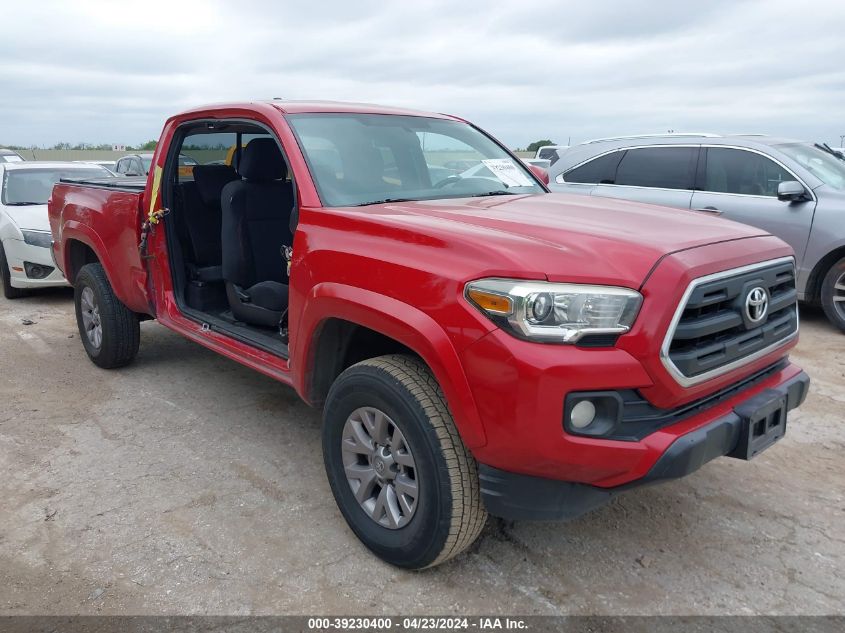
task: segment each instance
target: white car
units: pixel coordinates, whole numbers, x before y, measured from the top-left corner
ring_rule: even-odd
[[[12,150],[4,149],[0,148],[0,163],[7,162],[9,163],[14,162],[20,162],[24,160],[18,153]]]
[[[8,299],[18,298],[26,293],[25,289],[68,285],[62,274],[56,267],[51,254],[51,235],[47,210],[47,201],[51,194],[53,185],[61,178],[111,178],[110,172],[102,167],[77,163],[45,162],[28,161],[26,162],[0,163],[0,282],[4,296]]]
[[[116,175],[115,171],[116,167],[116,160],[79,160],[74,162],[91,165],[97,165],[106,168],[112,175]]]
[[[536,166],[548,170],[551,164],[551,161],[547,159],[529,158],[520,158],[525,165],[532,166]]]

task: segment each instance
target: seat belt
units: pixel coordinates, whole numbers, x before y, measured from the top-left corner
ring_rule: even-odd
[[[285,344],[287,344],[289,339],[288,316],[288,307],[286,306],[281,316],[279,324],[279,334]],[[281,246],[280,253],[285,262],[286,274],[288,278],[290,277],[292,254],[293,250],[291,246]]]
[[[292,246],[282,246],[280,250],[281,255],[285,262],[286,266],[286,276],[290,277],[292,254],[293,251]]]

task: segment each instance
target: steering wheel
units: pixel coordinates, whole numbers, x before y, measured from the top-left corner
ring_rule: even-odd
[[[457,182],[463,179],[458,175],[451,175],[433,185],[434,189],[441,189],[446,186]]]

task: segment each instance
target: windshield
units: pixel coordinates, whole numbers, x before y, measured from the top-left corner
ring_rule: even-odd
[[[102,178],[111,176],[110,172],[104,168],[91,166],[84,168],[47,168],[6,170],[2,185],[2,204],[9,206],[16,206],[46,204],[50,196],[54,184],[63,178]]]
[[[828,152],[806,143],[778,145],[777,149],[799,163],[820,180],[826,184],[838,190],[845,190],[845,162]]]
[[[0,156],[0,160],[10,163],[13,162],[21,162],[24,160],[19,155],[13,154],[5,154]]]
[[[545,192],[527,168],[488,137],[468,124],[456,121],[413,116],[366,114],[299,114],[287,116],[305,156],[324,206],[359,206],[393,201],[441,199],[477,196],[540,193]]]

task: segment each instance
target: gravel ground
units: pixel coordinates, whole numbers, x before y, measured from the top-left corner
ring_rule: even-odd
[[[337,511],[325,478],[320,451],[320,414],[301,403],[290,389],[181,338],[152,322],[142,324],[141,352],[132,367],[110,373],[98,369],[86,359],[74,323],[71,293],[62,289],[11,302],[0,300],[0,614],[456,614],[842,614],[845,594],[845,424],[845,339],[816,310],[803,310],[802,340],[793,357],[813,376],[813,391],[804,406],[790,417],[787,438],[751,463],[721,458],[682,481],[628,493],[604,508],[569,524],[507,523],[491,520],[474,548],[447,565],[423,572],[404,572],[381,563],[360,545]]]

